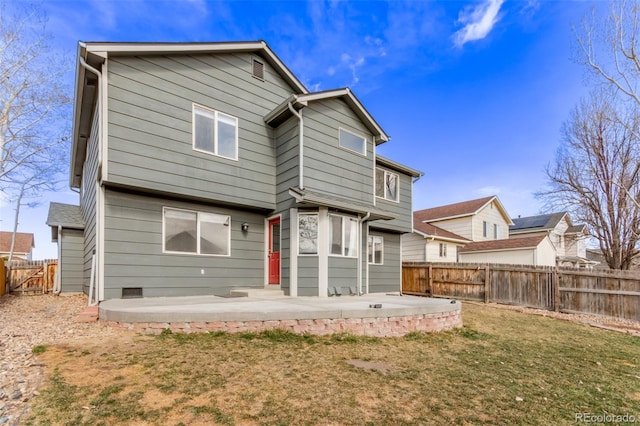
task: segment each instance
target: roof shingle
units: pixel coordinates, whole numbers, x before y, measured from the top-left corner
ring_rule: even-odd
[[[470,215],[476,212],[485,205],[495,198],[495,195],[483,198],[461,202],[422,210],[414,212],[414,221],[421,222],[447,218],[453,217]]]
[[[14,253],[30,253],[32,248],[35,247],[34,237],[34,233],[21,233],[17,232],[16,236],[14,248]],[[0,252],[6,253],[10,252],[12,236],[13,232],[0,231]]]
[[[466,252],[475,252],[501,250],[535,248],[547,237],[545,235],[539,236],[519,238],[473,242],[468,244],[460,250],[461,253]]]

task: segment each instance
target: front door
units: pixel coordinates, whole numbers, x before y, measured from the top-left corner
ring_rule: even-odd
[[[269,230],[268,253],[268,284],[280,284],[280,231],[281,229],[280,218],[276,218],[269,221]]]

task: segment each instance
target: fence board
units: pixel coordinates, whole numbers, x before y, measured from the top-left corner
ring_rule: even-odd
[[[640,273],[633,271],[590,271],[566,268],[538,267],[527,265],[465,264],[457,263],[422,263],[412,262],[403,264],[403,292],[435,297],[455,298],[524,306],[550,310],[608,316],[640,321]],[[429,282],[433,284],[428,287],[421,284]],[[418,284],[415,280],[422,280]]]
[[[4,259],[0,258],[0,297],[4,296],[6,293],[7,284],[6,281],[6,274],[5,263]]]

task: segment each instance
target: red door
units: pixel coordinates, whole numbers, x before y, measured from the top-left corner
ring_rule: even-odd
[[[280,218],[276,218],[269,221],[269,231],[268,254],[268,284],[280,284],[280,233],[281,227],[280,222]]]

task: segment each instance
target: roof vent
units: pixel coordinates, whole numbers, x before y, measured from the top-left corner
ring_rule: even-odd
[[[261,62],[255,59],[253,59],[252,64],[252,75],[257,78],[261,80],[264,80],[264,64]]]

